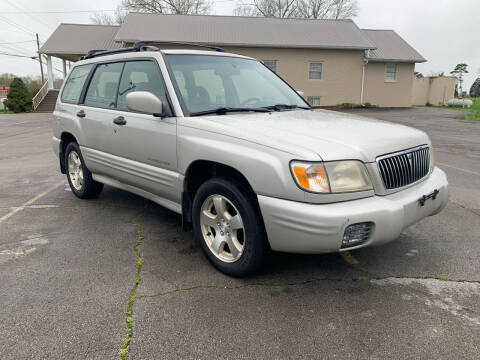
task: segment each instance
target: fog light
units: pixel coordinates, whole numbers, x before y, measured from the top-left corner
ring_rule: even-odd
[[[363,223],[359,223],[348,226],[345,230],[342,242],[342,248],[346,248],[356,246],[366,242],[370,235],[373,228],[373,222],[365,222]]]

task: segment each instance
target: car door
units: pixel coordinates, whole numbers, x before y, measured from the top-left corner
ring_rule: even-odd
[[[69,132],[74,135],[80,144],[84,144],[86,140],[83,135],[82,128],[83,124],[77,116],[79,109],[78,103],[81,99],[81,94],[89,75],[95,64],[85,64],[83,65],[75,66],[70,73],[63,87],[53,115],[54,115],[55,124],[63,131]]]
[[[179,175],[177,171],[176,136],[176,120],[170,107],[162,74],[155,59],[140,59],[126,62],[119,85],[115,117],[110,119],[111,136],[108,144],[109,151],[119,163],[120,172],[116,175],[121,182],[136,187],[177,203],[180,203],[180,193],[178,189]],[[162,101],[165,116],[161,117],[130,111],[126,105],[126,95],[136,91],[147,91],[153,93]]]
[[[114,117],[115,111],[117,91],[124,64],[124,62],[109,62],[107,63],[100,63],[96,65],[85,92],[83,102],[77,106],[77,111],[76,115],[79,119],[83,133],[84,142],[81,146],[82,154],[89,170],[95,174],[110,175],[112,170],[112,162],[108,155],[108,145],[111,128],[111,119]]]

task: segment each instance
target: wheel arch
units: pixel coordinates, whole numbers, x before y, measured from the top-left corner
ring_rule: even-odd
[[[67,145],[71,142],[75,142],[78,143],[78,142],[76,138],[72,133],[66,131],[61,133],[60,140],[59,156],[60,168],[61,171],[64,175],[66,172],[65,156],[64,156]]]
[[[194,160],[187,168],[184,180],[182,198],[182,212],[183,226],[185,230],[191,229],[192,213],[191,214],[193,199],[195,194],[201,185],[206,181],[212,178],[219,177],[229,177],[242,184],[250,193],[255,202],[255,206],[259,207],[256,193],[245,175],[235,168],[229,165],[214,161],[206,160]]]

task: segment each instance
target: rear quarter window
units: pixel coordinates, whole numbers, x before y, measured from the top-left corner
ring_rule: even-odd
[[[86,65],[81,65],[74,68],[70,74],[66,82],[61,95],[61,101],[69,103],[78,103],[83,87],[88,76],[94,64],[88,64]]]

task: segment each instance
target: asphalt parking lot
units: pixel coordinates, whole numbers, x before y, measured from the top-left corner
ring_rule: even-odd
[[[362,249],[350,253],[309,256],[273,254],[259,274],[248,279],[231,279],[214,270],[206,261],[189,233],[183,232],[177,215],[147,200],[110,187],[105,188],[98,200],[80,201],[70,192],[51,149],[50,114],[0,115],[0,353],[2,359],[114,359],[127,336],[126,310],[137,275],[137,260],[143,261],[131,321],[133,336],[128,356],[132,359],[301,359],[324,358],[353,359],[417,359],[422,358],[479,359],[480,328],[480,124],[455,119],[460,113],[453,110],[414,108],[401,110],[362,110],[357,113],[413,126],[428,132],[434,142],[436,163],[447,172],[451,186],[451,200],[441,214],[424,220],[405,231],[398,240],[385,246]],[[135,245],[141,257],[136,260]]]

